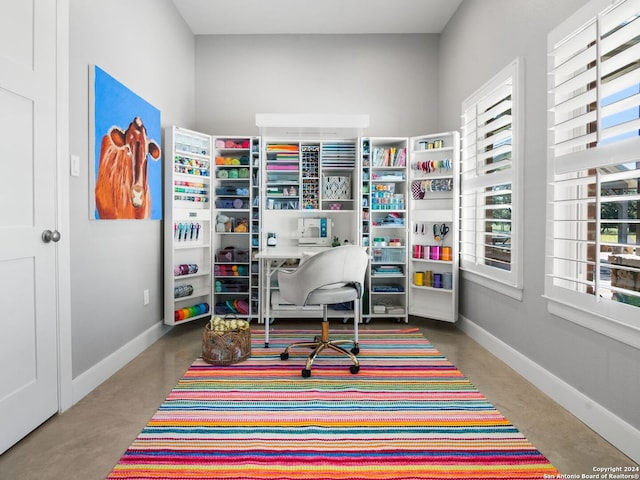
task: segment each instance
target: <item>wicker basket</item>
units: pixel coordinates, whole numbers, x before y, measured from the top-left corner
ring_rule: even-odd
[[[203,331],[202,344],[202,358],[206,362],[213,365],[231,365],[248,359],[251,355],[251,334],[249,328],[222,332],[212,331],[208,321]]]

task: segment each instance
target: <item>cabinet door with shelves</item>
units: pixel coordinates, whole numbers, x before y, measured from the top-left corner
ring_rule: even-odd
[[[458,243],[459,203],[459,132],[447,132],[410,138],[410,182],[411,197],[409,278],[411,286],[409,308],[410,314],[433,319],[453,322],[457,321],[458,287]]]
[[[165,176],[165,190],[164,253],[165,262],[164,321],[168,326],[210,316],[212,283],[211,270],[211,140],[209,136],[178,127],[168,127],[165,131],[165,150],[171,159],[171,165]]]
[[[214,138],[215,176],[212,180],[215,210],[214,227],[212,247],[214,252],[213,271],[213,280],[214,313],[218,315],[232,314],[242,318],[250,318],[252,314],[252,268],[251,261],[253,222],[253,212],[254,195],[253,180],[255,173],[253,168],[255,139],[250,137],[227,136]]]
[[[408,214],[407,169],[407,156],[408,138],[366,138],[362,140],[361,155],[363,170],[361,181],[361,240],[362,244],[369,247],[371,262],[368,276],[366,302],[363,314],[366,322],[376,317],[393,317],[400,321],[407,322],[407,218]]]

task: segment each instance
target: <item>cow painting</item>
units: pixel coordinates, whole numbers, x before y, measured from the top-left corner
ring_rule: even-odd
[[[161,150],[156,142],[148,139],[146,129],[141,118],[135,117],[126,130],[113,126],[102,139],[101,143],[98,172],[95,188],[95,199],[98,218],[103,219],[149,219],[151,211],[151,198],[148,182],[148,160],[150,156],[153,161],[160,159]]]

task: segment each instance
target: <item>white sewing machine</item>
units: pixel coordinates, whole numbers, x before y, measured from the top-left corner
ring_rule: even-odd
[[[332,224],[331,220],[325,217],[320,218],[298,218],[298,245],[305,245],[330,246],[332,242],[332,237],[331,230]]]

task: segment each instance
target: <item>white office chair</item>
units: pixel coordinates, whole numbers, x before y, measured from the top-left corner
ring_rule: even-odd
[[[280,295],[284,300],[295,305],[322,305],[323,312],[321,336],[315,336],[314,341],[291,343],[281,354],[281,360],[289,359],[289,349],[297,347],[313,348],[307,359],[306,365],[302,372],[302,377],[310,377],[311,367],[315,359],[324,349],[329,348],[351,358],[350,372],[354,374],[359,372],[360,365],[356,355],[359,351],[358,334],[358,324],[360,320],[360,304],[363,292],[365,275],[369,260],[366,250],[354,245],[345,245],[323,251],[312,256],[301,264],[296,270],[290,271],[283,270],[278,272]],[[329,332],[328,309],[327,305],[354,301],[354,340],[330,340]],[[350,352],[339,346],[346,343],[354,343]]]

